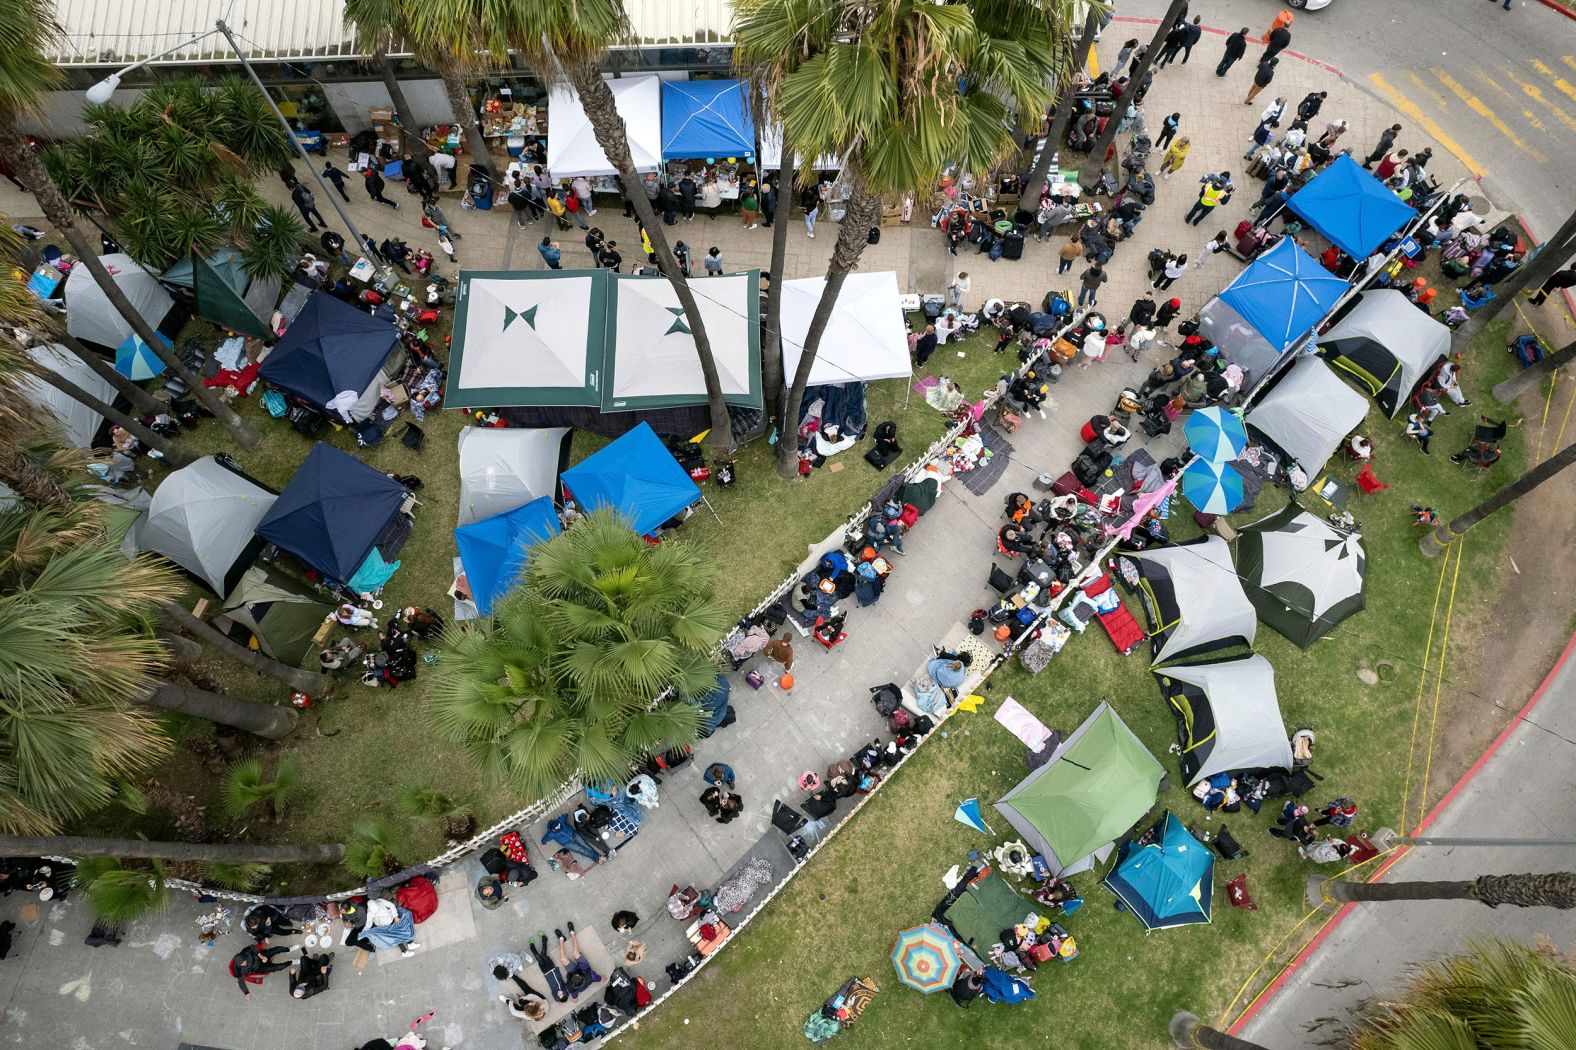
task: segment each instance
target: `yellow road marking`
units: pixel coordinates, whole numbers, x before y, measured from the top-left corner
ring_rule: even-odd
[[[1419,107],[1377,73],[1373,73],[1369,78],[1371,84],[1400,112],[1418,125],[1465,166],[1472,175],[1481,177],[1487,171]]]
[[[1519,149],[1527,153],[1540,163],[1547,163],[1547,157],[1523,142],[1507,124],[1490,108],[1442,69],[1433,68],[1429,71],[1449,90],[1465,103],[1475,113],[1490,123]]]
[[[1561,57],[1561,61],[1574,70],[1576,70],[1576,57],[1567,55]]]
[[[1506,75],[1519,86],[1526,95],[1546,108],[1563,124],[1572,131],[1576,131],[1576,117],[1565,111],[1545,96],[1540,88],[1535,85],[1524,82],[1515,75],[1507,70]]]
[[[1423,81],[1415,72],[1408,71],[1407,76],[1414,86],[1429,97],[1442,112],[1448,109],[1448,103],[1446,97]]]
[[[1515,104],[1520,105],[1520,96],[1513,95],[1479,69],[1474,69],[1473,73],[1480,81]],[[1531,109],[1523,107],[1519,110],[1531,127],[1539,131],[1547,131],[1546,127]]]
[[[1540,61],[1535,59],[1530,62],[1535,71],[1552,79],[1554,86],[1561,92],[1576,101],[1576,87],[1566,80],[1556,75],[1555,71]]]

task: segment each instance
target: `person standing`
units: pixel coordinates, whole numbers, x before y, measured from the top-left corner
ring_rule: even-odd
[[[819,213],[821,203],[817,187],[807,187],[803,193],[801,199],[801,205],[804,211],[804,221],[807,232],[807,237],[813,239],[815,226]]]
[[[1186,65],[1190,58],[1192,49],[1199,41],[1202,35],[1201,22],[1201,16],[1195,16],[1192,22],[1182,26],[1182,51],[1181,64]]]
[[[309,233],[315,233],[319,225],[326,227],[328,224],[316,207],[314,194],[303,184],[298,183],[292,191],[292,199],[303,218],[307,224]]]
[[[1210,259],[1228,248],[1228,233],[1224,230],[1220,230],[1217,235],[1205,244],[1197,264],[1198,268],[1202,269]]]
[[[1218,206],[1229,202],[1232,185],[1229,172],[1222,172],[1218,174],[1211,173],[1201,178],[1201,189],[1199,197],[1185,217],[1185,222],[1195,226],[1200,225],[1212,212]]]
[[[692,265],[691,250],[684,240],[677,240],[673,247],[673,252],[681,273],[686,279],[692,277]]]
[[[1374,164],[1386,155],[1392,148],[1397,136],[1403,128],[1398,122],[1382,132],[1375,148],[1366,158],[1363,164],[1363,168],[1371,170]]]
[[[1259,63],[1255,73],[1253,83],[1244,101],[1244,105],[1250,105],[1260,92],[1272,82],[1275,74],[1275,68],[1278,63],[1278,58],[1266,55]]]
[[[732,790],[736,784],[736,775],[732,767],[724,763],[718,762],[710,765],[703,774],[703,779],[709,786],[717,786]]]
[[[1305,122],[1311,122],[1319,113],[1328,95],[1328,91],[1310,92],[1297,106],[1297,116]]]
[[[428,163],[433,168],[438,190],[445,190],[452,189],[456,183],[454,175],[456,164],[456,158],[445,149],[429,154]]]
[[[593,200],[591,187],[586,176],[582,175],[574,178],[571,183],[571,187],[580,201],[580,210],[589,216],[594,217],[597,213]]]
[[[1252,143],[1249,149],[1243,156],[1243,161],[1250,161],[1259,150],[1272,140],[1274,130],[1279,126],[1278,121],[1272,119],[1259,124],[1252,135]]]
[[[959,272],[949,286],[948,290],[953,308],[961,313],[966,312],[965,301],[971,286],[970,278],[967,272]]]
[[[1529,300],[1530,304],[1536,306],[1542,306],[1552,292],[1576,287],[1576,265],[1572,265],[1551,275]]]
[[[708,277],[713,277],[721,275],[724,263],[723,256],[719,247],[713,246],[708,251],[702,261]]]
[[[1120,77],[1129,60],[1139,47],[1139,40],[1131,39],[1124,43],[1118,53],[1116,61],[1109,73],[1113,81]]]
[[[622,261],[622,255],[617,251],[616,242],[609,240],[603,246],[597,257],[598,266],[616,273],[620,272]]]
[[[1184,136],[1177,139],[1164,154],[1160,167],[1163,179],[1169,179],[1173,173],[1180,170],[1184,163],[1190,147],[1190,137]]]
[[[1164,39],[1162,48],[1155,62],[1155,68],[1164,68],[1177,58],[1184,44],[1186,26],[1185,22],[1179,21],[1168,33]]]
[[[1168,259],[1163,267],[1161,276],[1154,281],[1153,287],[1158,290],[1168,289],[1172,284],[1184,274],[1188,266],[1187,256],[1185,253],[1173,259]]]
[[[1268,43],[1273,33],[1278,29],[1288,28],[1294,19],[1294,15],[1290,10],[1282,9],[1277,15],[1263,36],[1261,41]]]
[[[347,173],[336,166],[330,161],[325,160],[322,176],[333,184],[343,201],[347,203],[351,200],[345,188],[345,182],[347,178]]]
[[[1156,149],[1166,149],[1178,132],[1180,123],[1180,113],[1178,112],[1164,118],[1160,134],[1154,144]]]
[[[1402,165],[1408,155],[1408,151],[1403,149],[1393,154],[1387,154],[1379,163],[1375,171],[1375,175],[1381,182],[1389,180]]]
[[[512,177],[512,184],[507,200],[514,212],[518,228],[524,229],[530,220],[526,214],[531,205],[531,197],[528,189],[517,171]]]
[[[1059,251],[1058,275],[1063,275],[1069,272],[1082,251],[1082,247],[1076,238],[1070,238]]]
[[[376,170],[375,166],[370,165],[364,169],[365,184],[366,190],[371,200],[391,207],[397,210],[399,206],[398,202],[387,199],[383,194],[386,184],[380,173]]]
[[[1291,35],[1288,28],[1284,25],[1272,29],[1266,41],[1266,47],[1265,54],[1269,56],[1276,56],[1288,46],[1291,40]]]
[[[700,201],[701,207],[710,221],[715,221],[721,202],[721,193],[719,184],[714,174],[708,174],[700,189]]]
[[[561,250],[557,242],[553,241],[549,235],[544,237],[538,247],[538,251],[547,267],[554,270],[561,270]]]
[[[772,227],[777,207],[778,197],[775,177],[769,177],[762,181],[759,197],[763,219],[762,225],[767,228]]]
[[[562,201],[565,213],[582,229],[588,229],[589,225],[586,221],[582,201],[579,195],[571,189],[567,192],[561,193]]]
[[[759,202],[756,189],[752,186],[746,186],[741,189],[740,196],[740,211],[743,229],[754,229],[758,225],[756,221],[759,208]]]
[[[345,241],[343,237],[333,230],[325,229],[319,239],[324,252],[336,258],[343,265],[349,267],[353,265],[353,261],[350,256],[345,250]]]
[[[1248,29],[1244,27],[1237,32],[1232,34],[1227,38],[1223,55],[1216,69],[1216,76],[1222,78],[1226,76],[1231,67],[1245,55]]]
[[[692,175],[687,172],[679,182],[679,192],[682,217],[688,222],[693,222],[698,187]]]
[[[1101,263],[1093,262],[1080,276],[1080,290],[1076,304],[1080,306],[1087,305],[1092,306],[1096,304],[1099,291],[1102,285],[1109,280],[1109,276],[1103,269]]]

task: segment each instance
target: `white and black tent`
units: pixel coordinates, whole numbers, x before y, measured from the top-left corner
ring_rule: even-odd
[[[1248,597],[1263,622],[1305,649],[1348,617],[1364,608],[1366,557],[1360,534],[1340,530],[1292,502],[1280,511],[1241,529],[1237,541],[1237,564]]]
[[[495,429],[468,427],[461,429],[459,440],[460,505],[458,523],[462,526],[519,508],[541,497],[554,498],[567,447],[568,428],[509,428]]]
[[[1129,554],[1140,574],[1139,592],[1150,620],[1154,663],[1159,664],[1237,645],[1251,645],[1256,633],[1257,618],[1233,567],[1229,545],[1218,536],[1207,536],[1183,543]]]
[[[1278,704],[1273,667],[1262,655],[1246,654],[1209,663],[1170,666],[1152,671],[1176,719],[1182,775],[1187,787],[1216,773],[1260,769],[1290,770],[1292,763],[1290,742]]]
[[[106,419],[98,412],[41,379],[30,377],[23,381],[22,390],[27,400],[41,409],[58,424],[70,447],[91,449]],[[108,405],[112,405],[118,395],[116,389],[79,358],[57,345],[30,347],[28,354],[38,366],[56,374]]]
[[[64,295],[67,312],[67,332],[78,339],[114,350],[135,337],[134,329],[95,281],[87,266],[79,263],[67,276]],[[158,330],[175,308],[175,302],[154,274],[146,270],[127,255],[116,253],[100,257],[100,261],[121,292],[151,328]]]
[[[1318,339],[1319,348],[1332,366],[1348,373],[1367,386],[1380,408],[1393,418],[1405,408],[1415,389],[1450,349],[1451,330],[1412,304],[1405,294],[1390,288],[1365,291],[1351,310]]]
[[[1349,434],[1361,424],[1368,412],[1368,400],[1336,376],[1325,363],[1315,356],[1306,355],[1299,358],[1245,416],[1245,423],[1255,432],[1299,464],[1310,478],[1316,476]]]

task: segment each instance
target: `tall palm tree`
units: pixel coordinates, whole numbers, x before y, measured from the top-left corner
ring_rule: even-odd
[[[92,837],[0,834],[0,848],[6,856],[61,855],[71,857],[102,857],[196,861],[231,864],[319,863],[338,861],[344,857],[345,847],[341,844],[283,844],[158,842],[139,839],[109,839]]]
[[[1558,270],[1564,267],[1576,251],[1576,211],[1573,211],[1550,239],[1542,244],[1514,271],[1494,286],[1495,298],[1475,311],[1470,318],[1453,332],[1451,339],[1452,353],[1460,353],[1466,350],[1479,333],[1505,309],[1522,289],[1539,287]]]
[[[1188,1050],[1196,1047],[1202,1050],[1267,1050],[1262,1046],[1232,1036],[1204,1024],[1194,1014],[1183,1011],[1174,1015],[1168,1028],[1175,1046]]]
[[[1185,15],[1189,0],[1171,0],[1169,7],[1157,26],[1156,31],[1142,58],[1131,71],[1129,84],[1141,84],[1154,64],[1169,32]],[[1092,145],[1089,157],[1080,173],[1080,182],[1087,188],[1092,188],[1104,170],[1107,151],[1115,139],[1122,114],[1116,111],[1110,117],[1104,130]],[[1127,102],[1125,97],[1118,103],[1119,109],[1125,109]]]
[[[1546,356],[1545,359],[1519,371],[1495,386],[1492,390],[1493,397],[1503,404],[1510,404],[1523,392],[1564,365],[1576,359],[1576,341],[1572,341],[1553,353]]]
[[[46,48],[61,32],[49,0],[0,0],[0,146],[52,225],[59,231],[106,297],[136,333],[234,437],[243,448],[254,449],[260,444],[260,433],[225,404],[162,340],[127,298],[99,259],[98,251],[76,223],[72,208],[51,178],[38,154],[29,147],[16,122],[20,115],[33,109],[60,79],[60,71],[45,57]]]
[[[1040,152],[1024,189],[1023,199],[1027,208],[1036,208],[1047,179],[1051,163],[1058,155],[1069,125],[1076,93],[1073,87],[1072,74],[1086,67],[1099,27],[1100,11],[1091,5],[1081,35],[1073,53],[1074,58],[1067,76],[1061,83],[1057,103],[1048,133],[1043,140]]]
[[[1576,443],[1572,443],[1538,464],[1495,492],[1487,499],[1448,521],[1443,521],[1425,534],[1419,542],[1420,551],[1428,557],[1435,557],[1461,536],[1478,523],[1532,491],[1576,461]]]
[[[1565,910],[1576,908],[1576,872],[1547,873],[1479,876],[1468,881],[1350,882],[1313,876],[1307,882],[1309,900],[1335,902],[1383,902],[1403,900],[1475,900],[1488,906],[1547,907]]]
[[[794,0],[745,0],[737,5],[735,37],[750,56],[784,55],[779,91],[767,101],[784,130],[784,138],[804,156],[842,155],[849,197],[820,298],[779,421],[779,472],[790,476],[797,468],[798,416],[819,345],[846,277],[859,262],[885,192],[923,192],[949,162],[981,170],[1015,153],[1008,99],[1024,113],[1041,113],[1071,60],[1072,0],[984,0],[966,5],[904,0],[882,4],[799,3]]]
[[[695,740],[701,712],[691,701],[714,689],[718,664],[712,648],[726,628],[726,617],[711,595],[711,572],[702,556],[679,540],[650,546],[611,512],[598,512],[579,521],[568,532],[533,547],[522,585],[499,601],[491,618],[446,633],[439,648],[448,671],[437,679],[427,706],[436,734],[446,742],[462,744],[489,776],[530,797],[542,797],[577,773],[584,781],[623,780],[637,761],[654,752]]]
[[[399,17],[394,0],[346,0],[343,15],[345,24],[354,28],[359,38],[372,48],[365,64],[377,72],[389,94],[398,122],[402,129],[408,129],[405,139],[416,162],[425,163],[432,152],[417,130],[413,114],[388,53],[390,47],[396,42],[394,29]]]

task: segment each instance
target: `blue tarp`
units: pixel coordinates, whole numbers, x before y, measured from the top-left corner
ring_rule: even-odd
[[[257,535],[290,553],[335,582],[347,582],[360,569],[389,522],[396,516],[405,496],[405,487],[349,454],[324,443],[316,443],[256,529]]]
[[[374,317],[323,292],[313,293],[261,367],[261,378],[322,407],[344,390],[362,394],[370,385],[397,342],[399,331],[393,324]]]
[[[746,96],[747,87],[742,81],[734,79],[679,82],[665,81],[662,85],[662,159],[721,157],[739,157],[753,154],[755,150],[755,129]]]
[[[1217,298],[1230,307],[1277,351],[1285,350],[1321,321],[1347,289],[1347,282],[1327,271],[1289,238],[1282,238],[1276,245],[1250,263]]]
[[[1158,833],[1148,845],[1136,847],[1131,843],[1123,845],[1116,865],[1103,883],[1149,930],[1211,921],[1213,854],[1209,847],[1197,840],[1174,814],[1167,812]]]
[[[1344,252],[1358,260],[1366,259],[1387,238],[1398,231],[1416,212],[1347,154],[1343,154],[1289,199],[1289,207]]]
[[[552,498],[544,496],[517,508],[455,528],[454,535],[474,602],[482,615],[490,615],[495,602],[510,591],[524,571],[530,546],[559,534],[559,525]]]
[[[649,534],[666,521],[701,498],[701,492],[647,423],[642,423],[586,459],[562,472],[562,483],[585,513],[608,507],[621,514],[639,534]]]
[[[719,674],[716,679],[717,687],[713,691],[694,701],[697,707],[701,708],[704,720],[700,735],[704,738],[710,736],[720,724],[726,715],[731,693],[731,684],[725,676]]]

